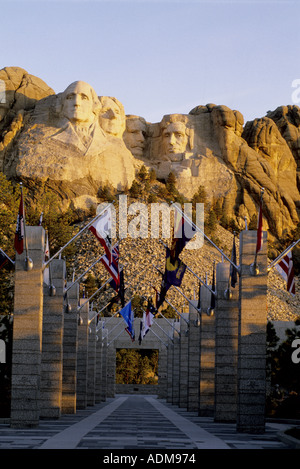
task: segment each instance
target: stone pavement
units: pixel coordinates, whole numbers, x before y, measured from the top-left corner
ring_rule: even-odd
[[[104,402],[77,412],[75,415],[63,415],[57,420],[41,419],[38,428],[15,429],[11,428],[8,421],[0,421],[0,450],[7,449],[84,449],[107,450],[119,449],[124,450],[177,450],[222,449],[289,449],[288,444],[282,442],[278,435],[278,431],[283,431],[291,426],[287,424],[266,423],[266,432],[262,435],[253,435],[236,433],[235,424],[216,423],[211,417],[200,417],[194,412],[189,412],[154,396],[140,395],[116,395],[116,398],[109,398]]]

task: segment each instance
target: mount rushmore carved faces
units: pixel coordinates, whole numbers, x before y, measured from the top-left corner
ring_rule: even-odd
[[[110,135],[115,137],[122,138],[126,126],[125,119],[125,113],[123,105],[115,98],[106,96],[102,96],[99,98],[102,107],[99,116],[99,121],[102,128],[106,133]]]

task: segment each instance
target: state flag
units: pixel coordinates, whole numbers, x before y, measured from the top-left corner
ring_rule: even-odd
[[[198,299],[197,308],[199,312],[201,309],[201,283],[199,280],[199,286]]]
[[[210,309],[212,312],[215,308],[215,294],[213,293],[211,293],[211,300]],[[212,292],[215,292],[215,266],[213,266],[213,271],[212,288]]]
[[[294,271],[292,255],[292,251],[290,251],[290,252],[286,254],[280,262],[275,266],[277,270],[281,275],[286,282],[287,286],[287,291],[293,295],[295,295],[295,284]]]
[[[126,332],[130,335],[132,341],[136,340],[135,339],[135,335],[133,325],[134,318],[133,311],[131,305],[131,301],[129,301],[122,309],[120,312],[120,313],[124,320],[127,325],[126,330],[125,328]]]
[[[156,305],[157,309],[162,305],[165,300],[165,295],[166,297],[167,292],[172,285],[176,286],[180,286],[186,269],[186,266],[180,259],[172,257],[171,250],[168,248],[166,248],[166,254],[165,271],[163,275],[159,297]]]
[[[230,270],[231,284],[232,288],[235,288],[237,281],[237,270],[231,263],[230,265]],[[233,245],[231,257],[231,261],[236,265],[237,261],[236,250],[235,237],[234,235],[233,241]]]
[[[14,246],[18,254],[22,254],[23,253],[24,245],[24,211],[23,198],[23,194],[21,190],[21,195],[18,214],[17,218],[17,222],[15,234]]]
[[[99,242],[100,242],[104,249],[109,262],[110,264],[112,261],[112,228],[111,211],[108,210],[88,228],[95,236]]]
[[[257,237],[256,250],[256,254],[262,249],[263,241],[262,221],[262,198],[261,196],[259,211],[258,223],[257,232]]]
[[[113,282],[110,282],[112,287],[118,292],[120,285],[119,259],[119,247],[117,243],[112,249],[111,254],[112,254],[111,259],[111,263],[107,254],[105,254],[100,259],[112,278]]]
[[[171,255],[172,259],[177,259],[186,245],[193,237],[196,233],[196,231],[193,227],[192,223],[188,220],[184,218],[184,216],[175,211],[174,223],[173,236],[171,248]]]
[[[49,245],[48,232],[46,232],[45,246],[44,251],[44,263],[46,263],[50,258],[50,252]],[[43,273],[43,281],[46,285],[50,286],[50,265],[48,265],[44,268]]]
[[[153,323],[154,314],[155,312],[155,308],[151,301],[149,299],[146,311],[143,312],[143,318],[140,322],[140,328],[139,343],[140,345],[142,341],[146,335],[149,331]]]

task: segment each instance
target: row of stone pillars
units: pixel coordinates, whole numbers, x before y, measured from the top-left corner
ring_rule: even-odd
[[[42,227],[27,227],[27,238],[29,255],[33,262],[33,270],[25,271],[25,253],[21,255],[16,254],[15,291],[13,329],[12,377],[11,390],[11,410],[10,419],[11,427],[17,428],[38,426],[41,418],[58,418],[63,414],[72,414],[76,411],[106,400],[106,349],[107,345],[106,332],[100,320],[97,324],[93,312],[89,311],[89,303],[79,297],[79,284],[70,285],[66,299],[65,290],[66,266],[64,260],[55,259],[50,263],[51,275],[51,283],[55,288],[56,294],[51,296],[49,287],[43,283],[44,241],[44,231]]]
[[[167,401],[203,416],[213,417],[216,422],[236,423],[237,432],[260,433],[265,432],[266,366],[267,293],[267,253],[266,239],[264,239],[263,248],[257,255],[258,274],[252,275],[250,267],[254,260],[256,245],[256,231],[243,231],[240,236],[240,265],[241,269],[239,281],[235,288],[231,288],[231,298],[227,300],[225,292],[229,287],[230,264],[222,262],[216,265],[216,306],[213,314],[209,314],[211,293],[203,284],[201,288],[201,311],[197,311],[197,301],[191,301],[189,311],[189,327],[181,320],[179,333],[175,334],[173,342],[168,345],[168,372],[169,370]]]
[[[159,383],[159,396],[172,403],[196,412],[202,416],[213,416],[216,422],[236,422],[238,432],[263,433],[265,426],[266,341],[267,307],[267,246],[265,241],[257,259],[259,274],[252,275],[250,267],[254,260],[256,241],[256,231],[243,231],[240,235],[240,273],[238,285],[233,289],[231,299],[226,299],[224,293],[228,287],[229,263],[216,264],[216,307],[213,315],[208,314],[210,303],[210,292],[205,286],[201,286],[201,312],[192,301],[187,318],[181,317],[179,322],[174,322],[172,341],[160,348]],[[101,322],[97,324],[86,300],[80,299],[80,310],[78,315],[78,284],[71,287],[65,299],[65,261],[58,259],[51,262],[51,283],[56,287],[56,296],[50,296],[48,287],[43,286],[44,232],[43,227],[27,227],[28,250],[33,263],[33,269],[27,272],[24,267],[25,254],[16,254],[15,297],[13,335],[11,412],[11,427],[38,426],[40,418],[58,418],[65,413],[74,413],[79,409],[94,405],[114,395],[115,383],[115,342],[108,346],[107,339],[108,330],[103,328]],[[71,311],[67,309],[66,304],[71,304]]]

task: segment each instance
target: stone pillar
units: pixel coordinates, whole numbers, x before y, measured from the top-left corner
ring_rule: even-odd
[[[167,395],[167,347],[162,344],[159,349],[158,376],[158,397],[162,399],[166,399]]]
[[[96,373],[96,318],[90,320],[89,325],[88,348],[88,379],[87,400],[87,405],[91,406],[95,405],[95,395]],[[95,313],[94,311],[90,311],[90,317],[92,318]]]
[[[196,300],[190,301],[196,307],[193,307],[190,303],[189,308],[189,318],[188,353],[188,382],[187,405],[187,411],[198,411],[199,395],[199,378],[200,346],[200,327],[199,314],[196,308],[197,304]]]
[[[65,313],[64,322],[63,353],[63,372],[62,395],[62,414],[72,414],[76,413],[76,392],[77,370],[77,359],[78,337],[78,325],[77,310],[79,299],[79,285],[75,284],[67,291],[67,301],[71,307],[71,311]]]
[[[103,337],[102,344],[102,375],[101,394],[101,401],[106,401],[107,395],[107,359],[108,339],[108,329],[103,328],[105,329],[102,329],[102,339]]]
[[[214,312],[209,313],[209,309],[211,300],[211,293],[203,284],[201,287],[201,306],[200,329],[200,374],[199,397],[199,408],[198,412],[200,416],[212,416],[214,412],[215,374],[215,321]]]
[[[102,375],[103,349],[103,345],[102,341],[103,337],[102,330],[103,332],[103,325],[102,321],[99,321],[96,326],[96,363],[95,386],[95,402],[96,404],[101,402],[102,398],[101,397],[101,393],[102,393],[101,389],[103,385],[102,380]]]
[[[180,328],[181,332],[180,341],[180,351],[179,368],[180,378],[179,401],[179,407],[183,408],[187,408],[188,383],[188,342],[189,324],[182,318],[185,318],[188,322],[189,316],[187,313],[182,313],[182,317],[180,317]]]
[[[10,421],[11,427],[17,428],[38,426],[40,413],[40,385],[42,338],[43,303],[43,276],[42,269],[44,258],[45,233],[43,227],[31,227],[27,226],[26,231],[29,255],[33,262],[32,270],[26,271],[24,265],[25,251],[20,255],[16,253],[15,264],[15,281],[13,327],[12,375],[11,388],[11,414]]]
[[[64,291],[66,271],[66,265],[64,260],[58,259],[54,259],[49,266],[51,284],[55,287],[56,291],[54,296],[49,296],[49,286],[44,284],[43,321],[42,346],[41,379],[41,403],[40,416],[46,418],[59,418],[61,415],[62,393],[63,346],[64,312]]]
[[[171,403],[172,402],[172,398],[173,390],[172,392],[173,384],[173,355],[174,347],[173,342],[170,341],[168,345],[167,354],[167,396],[166,398],[167,402]],[[172,337],[174,334],[174,329],[172,332]]]
[[[238,282],[234,289],[229,285],[230,265],[228,262],[216,264],[216,278],[217,298],[215,314],[215,328],[216,332],[215,359],[215,421],[224,422],[236,422],[237,400],[237,368],[238,346],[238,328],[239,306],[239,287]],[[225,298],[224,293],[230,286],[231,296],[230,300]]]
[[[115,347],[113,342],[108,346],[107,347],[107,397],[115,397],[115,386],[116,366],[116,352]]]
[[[257,262],[260,272],[256,275],[251,275],[250,267],[254,260],[256,248],[257,231],[242,231],[240,235],[240,263],[241,267],[240,284],[240,306],[239,329],[238,356],[238,390],[237,413],[237,432],[263,433],[265,429],[266,371],[266,338],[267,316],[267,233],[264,232],[262,250],[258,253]]]
[[[172,404],[179,405],[179,399],[180,377],[180,331],[180,322],[176,321],[173,326],[175,326],[173,340],[173,352],[172,375]]]
[[[85,409],[87,405],[87,383],[88,361],[88,322],[89,302],[85,299],[80,299],[80,306],[84,304],[79,312],[81,321],[78,327],[78,342],[77,365],[77,382],[76,386],[77,390],[77,400],[76,405],[77,409]]]

